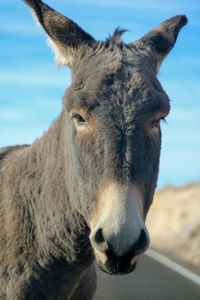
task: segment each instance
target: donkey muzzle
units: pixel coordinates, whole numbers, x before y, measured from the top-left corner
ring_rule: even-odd
[[[95,254],[99,268],[110,274],[125,274],[131,272],[135,267],[138,256],[144,252],[149,247],[149,235],[143,220],[142,219],[143,212],[142,211],[143,204],[142,203],[142,195],[135,186],[125,185],[121,185],[117,183],[110,183],[101,193],[98,201],[99,207],[98,216],[95,217],[96,222],[91,222],[91,233],[90,238]]]

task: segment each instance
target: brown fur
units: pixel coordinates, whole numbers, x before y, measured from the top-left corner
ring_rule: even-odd
[[[66,299],[77,300],[92,299],[96,285],[94,266],[94,255],[89,237],[91,229],[89,225],[98,207],[98,195],[101,184],[113,180],[122,184],[135,184],[141,187],[143,198],[143,211],[145,217],[152,200],[158,173],[161,134],[158,127],[156,139],[152,134],[152,120],[156,120],[158,112],[166,115],[169,111],[169,100],[156,78],[157,66],[173,46],[179,30],[186,22],[185,16],[179,16],[169,20],[163,25],[134,44],[125,45],[120,38],[121,33],[117,30],[113,36],[105,42],[97,42],[73,22],[55,11],[39,0],[24,0],[32,9],[62,58],[62,61],[70,66],[72,71],[72,86],[66,91],[63,101],[63,111],[47,132],[30,146],[19,146],[0,149],[0,288],[3,294],[2,299],[13,300]],[[72,110],[85,118],[82,126],[89,126],[76,134],[79,129],[78,121],[72,118]],[[115,262],[121,259],[117,257],[109,263],[109,272],[113,271]]]

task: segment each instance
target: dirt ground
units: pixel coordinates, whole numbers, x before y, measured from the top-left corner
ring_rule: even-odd
[[[155,249],[183,262],[188,263],[197,268],[200,269],[200,182],[198,182],[179,187],[168,186],[156,192],[154,199],[154,201],[147,218],[147,226],[149,230],[151,239],[151,246]]]

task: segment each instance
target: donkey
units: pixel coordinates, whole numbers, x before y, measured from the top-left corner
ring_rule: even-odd
[[[72,21],[54,10],[39,0],[24,0],[46,32],[55,53],[57,64],[61,66],[66,65],[72,69],[72,83],[63,96],[63,111],[45,134],[31,145],[27,145],[4,148],[0,150],[0,285],[2,295],[1,299],[14,300],[58,300],[66,299],[77,300],[92,299],[96,288],[96,277],[94,267],[95,258],[100,269],[111,275],[126,274],[134,270],[139,256],[148,248],[149,242],[148,230],[145,226],[145,219],[152,201],[158,175],[161,138],[160,121],[166,117],[170,110],[169,100],[156,76],[161,63],[173,46],[180,30],[187,22],[187,18],[183,15],[176,16],[166,21],[134,43],[126,44],[121,41],[122,30],[116,30],[113,35],[104,42],[97,41]]]

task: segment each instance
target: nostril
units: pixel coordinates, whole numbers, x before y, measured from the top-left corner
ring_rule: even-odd
[[[147,245],[148,247],[149,240],[147,235],[144,229],[141,230],[140,240],[140,244],[141,248],[146,249]]]
[[[147,233],[144,229],[142,229],[140,235],[139,239],[136,244],[136,247],[135,248],[137,253],[136,254],[138,255],[142,253],[148,248],[149,244],[149,237]]]
[[[101,228],[97,228],[99,229],[95,229],[91,234],[90,238],[92,245],[95,251],[96,250],[100,252],[103,253],[108,249],[108,244],[104,238],[103,233],[103,229]]]
[[[104,242],[105,241],[103,235],[102,230],[100,227],[96,232],[94,237],[94,241],[98,244],[100,244]]]

